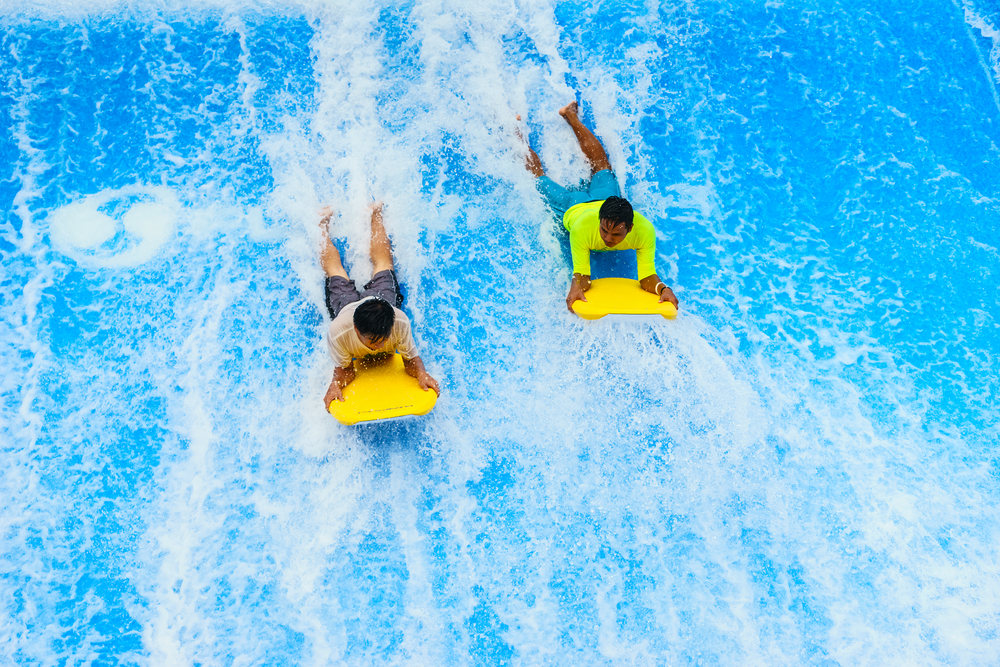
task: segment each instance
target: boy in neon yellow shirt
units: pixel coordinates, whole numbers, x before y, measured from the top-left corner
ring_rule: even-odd
[[[566,300],[567,307],[572,312],[572,304],[578,300],[586,301],[585,292],[591,287],[590,251],[635,249],[637,254],[638,279],[643,290],[658,294],[660,302],[668,301],[678,306],[678,301],[672,290],[660,280],[655,270],[655,230],[649,220],[633,210],[629,202],[620,196],[620,190],[603,145],[579,119],[577,102],[573,102],[558,111],[572,128],[592,171],[591,181],[586,192],[570,191],[551,180],[545,173],[538,155],[528,146],[525,167],[538,178],[537,186],[551,208],[563,216],[563,224],[569,233],[573,265],[573,278]]]

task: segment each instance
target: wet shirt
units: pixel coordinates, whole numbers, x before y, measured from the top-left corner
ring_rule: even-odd
[[[394,307],[394,324],[387,343],[379,350],[373,350],[364,345],[355,330],[353,320],[354,312],[366,299],[346,305],[330,325],[328,333],[328,346],[330,354],[336,365],[342,368],[350,367],[353,359],[385,351],[398,351],[406,361],[419,356],[412,334],[409,318],[400,310]]]
[[[576,204],[565,212],[562,222],[570,235],[570,242],[573,264],[573,273],[591,276],[590,251],[624,250],[635,249],[637,257],[637,276],[640,280],[656,273],[654,262],[656,239],[655,230],[651,222],[639,213],[633,211],[633,228],[619,244],[610,249],[601,239],[599,211],[603,201]]]

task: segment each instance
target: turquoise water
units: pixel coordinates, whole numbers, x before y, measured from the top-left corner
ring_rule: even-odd
[[[85,11],[54,3],[4,2],[0,75],[0,452],[0,663],[27,665],[999,665],[1000,647],[998,389],[1000,385],[1000,7],[988,2],[600,3],[497,2],[369,3],[97,5]],[[368,277],[365,206],[381,197],[423,358],[445,390],[430,416],[388,428],[339,426],[320,405],[333,366],[325,351],[317,208],[332,202],[342,214],[333,225],[353,277]],[[626,195],[658,227],[658,268],[682,300],[680,318],[654,324],[584,323],[564,310],[569,265],[560,235],[522,166],[515,114],[555,180],[576,184],[587,170],[558,108],[575,96],[610,154]]]

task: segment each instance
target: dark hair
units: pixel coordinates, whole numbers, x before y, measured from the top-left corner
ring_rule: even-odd
[[[382,341],[388,338],[394,325],[394,310],[390,304],[379,298],[373,298],[364,301],[354,310],[353,319],[354,325],[360,333],[369,338],[374,342]]]
[[[625,223],[630,229],[633,224],[633,210],[631,205],[626,199],[616,196],[611,196],[605,200],[600,209],[599,214],[599,219],[606,219],[611,221],[615,225]]]

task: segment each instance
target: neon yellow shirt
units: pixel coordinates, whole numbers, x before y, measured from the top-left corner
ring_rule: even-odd
[[[573,273],[591,276],[590,251],[627,250],[632,249],[636,250],[637,262],[637,278],[641,280],[656,273],[654,261],[656,240],[655,229],[650,221],[637,212],[633,212],[633,228],[619,244],[609,249],[600,236],[600,226],[599,211],[604,200],[578,204],[567,210],[563,218],[563,223],[570,235],[570,242],[573,264]]]

